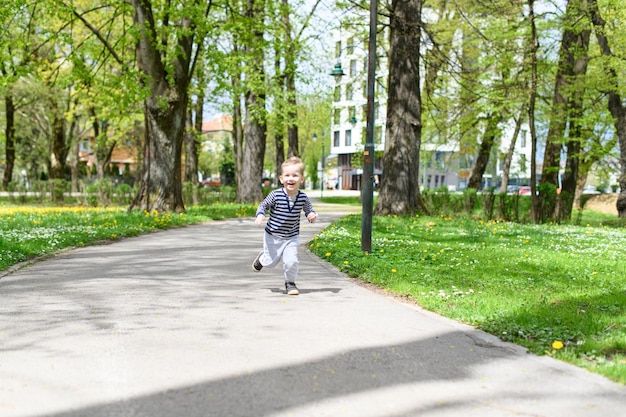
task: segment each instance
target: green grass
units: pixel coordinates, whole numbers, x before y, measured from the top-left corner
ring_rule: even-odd
[[[425,217],[373,217],[372,253],[366,254],[360,250],[360,216],[353,215],[333,224],[310,242],[311,250],[350,275],[409,298],[425,308],[456,320],[473,325],[508,341],[523,345],[536,354],[547,354],[604,375],[621,383],[626,383],[626,227],[551,225],[523,225],[511,223]],[[553,342],[562,342],[565,348],[555,350]]]
[[[76,247],[133,236],[161,229],[226,218],[253,216],[257,205],[247,205],[225,203],[208,206],[191,207],[185,214],[164,214],[136,211],[129,213],[123,208],[47,207],[23,206],[0,206],[0,271],[6,270],[13,265],[67,248]]]

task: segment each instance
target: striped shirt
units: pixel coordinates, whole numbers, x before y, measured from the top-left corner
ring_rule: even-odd
[[[269,210],[270,216],[265,228],[266,232],[273,236],[281,238],[291,238],[299,235],[301,211],[307,216],[314,211],[311,203],[307,195],[300,191],[291,201],[285,190],[281,189],[273,190],[259,205],[256,212],[256,216],[261,214],[266,215]]]

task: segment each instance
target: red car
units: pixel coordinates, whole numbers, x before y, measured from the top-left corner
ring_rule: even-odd
[[[531,195],[532,193],[531,187],[529,186],[521,186],[518,192],[519,195]]]

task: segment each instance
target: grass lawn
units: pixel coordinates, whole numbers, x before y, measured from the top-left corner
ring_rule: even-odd
[[[117,207],[107,208],[68,207],[0,206],[0,272],[16,264],[66,248],[76,247],[133,236],[161,229],[226,218],[253,216],[257,205],[229,204],[225,203],[208,206],[190,207],[186,213],[178,214],[135,211],[127,214],[126,208]]]
[[[310,249],[348,274],[406,297],[427,309],[487,331],[503,339],[526,347],[536,354],[547,354],[604,375],[622,384],[626,383],[626,227],[552,225],[532,225],[465,219],[422,217],[373,217],[372,254],[363,253],[359,247],[361,215],[352,215],[334,223],[310,242]]]
[[[562,225],[532,225],[443,217],[373,217],[373,253],[364,255],[359,246],[361,221],[360,215],[348,216],[325,229],[309,243],[311,250],[350,275],[404,296],[434,312],[475,326],[509,341],[525,346],[534,353],[550,355],[604,375],[624,385],[626,378],[626,223],[609,216],[603,216],[589,212],[583,219],[584,226]],[[19,206],[0,207],[0,273],[19,263],[67,248],[82,246],[158,230],[216,219],[253,216],[256,205],[217,204],[209,206],[190,207],[185,214],[128,213],[122,208],[71,208]]]

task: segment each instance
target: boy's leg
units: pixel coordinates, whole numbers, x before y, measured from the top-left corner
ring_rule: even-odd
[[[254,260],[252,264],[252,268],[254,272],[259,272],[262,270],[263,266],[260,260],[261,260],[262,257],[264,253],[263,249],[262,251],[260,251]]]
[[[294,239],[288,243],[284,249],[283,254],[283,263],[285,283],[287,294],[292,295],[300,294],[295,284],[298,276],[299,265],[298,254],[298,239]]]
[[[265,231],[263,242],[263,250],[258,253],[252,265],[253,271],[258,272],[264,267],[268,267],[271,268],[277,265],[281,259],[283,247],[285,245],[285,241],[280,239],[274,238]]]

